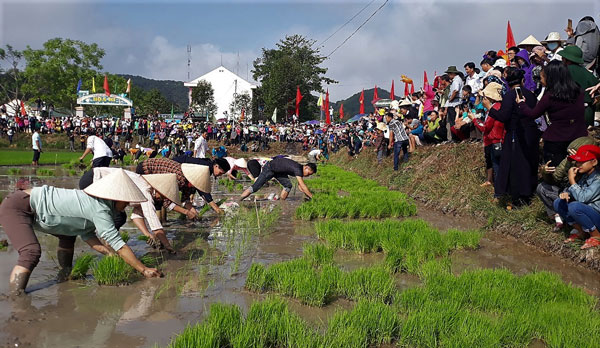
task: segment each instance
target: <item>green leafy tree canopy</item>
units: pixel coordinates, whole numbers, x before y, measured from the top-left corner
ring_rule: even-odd
[[[327,69],[320,66],[326,58],[321,55],[318,48],[313,48],[314,40],[308,39],[301,35],[287,36],[278,43],[274,49],[267,49],[263,48],[261,57],[254,61],[254,67],[252,71],[254,80],[261,82],[259,104],[263,103],[265,114],[271,115],[274,109],[278,110],[277,120],[283,119],[289,114],[294,112],[297,85],[303,97],[300,103],[300,119],[310,119],[318,115],[319,110],[316,104],[316,98],[310,92],[324,92],[323,84],[338,83],[325,76]]]
[[[209,118],[214,117],[217,111],[217,106],[215,102],[214,95],[214,91],[210,82],[203,80],[201,80],[196,87],[192,87],[192,92],[190,110],[196,114],[196,116],[205,117],[207,114]]]

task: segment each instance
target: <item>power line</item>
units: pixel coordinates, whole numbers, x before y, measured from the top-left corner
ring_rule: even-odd
[[[337,33],[344,27],[348,24],[355,18],[360,14],[376,0],[371,0],[367,5],[362,8],[362,9],[346,22],[342,25],[335,31],[324,40],[321,42],[320,47],[324,47],[325,42],[326,42]]]
[[[353,36],[371,19],[389,2],[389,0],[385,0],[385,1],[380,7],[376,9],[374,13],[363,22],[358,28],[330,53],[326,57],[326,58],[330,58],[333,54]]]

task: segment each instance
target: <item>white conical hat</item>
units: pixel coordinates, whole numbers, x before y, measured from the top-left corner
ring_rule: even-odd
[[[148,183],[151,186],[162,195],[169,200],[175,204],[180,205],[181,203],[178,192],[179,193],[176,174],[172,173],[167,173],[163,174],[150,174],[142,176]]]
[[[243,158],[237,158],[239,159],[235,159],[233,163],[234,163],[235,166],[242,168],[247,168],[247,163],[245,159]]]
[[[559,32],[550,32],[547,36],[545,40],[542,41],[543,44],[545,44],[549,42],[561,42],[561,44],[564,40],[561,39],[560,34]]]
[[[182,163],[181,168],[182,172],[187,180],[195,187],[199,190],[206,193],[210,193],[211,191],[210,170],[208,166],[201,165],[188,163]]]
[[[517,45],[518,47],[530,45],[535,46],[539,46],[542,44],[532,35],[530,35],[520,43]]]
[[[136,203],[148,201],[139,189],[126,173],[123,169],[119,169],[93,183],[83,190],[87,194],[95,197],[109,200]]]
[[[413,105],[412,101],[407,98],[404,99],[400,102],[399,107],[407,106],[411,106]]]

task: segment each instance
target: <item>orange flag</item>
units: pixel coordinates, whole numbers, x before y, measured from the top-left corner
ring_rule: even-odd
[[[21,114],[22,116],[26,116],[27,114],[24,103],[21,99]]]

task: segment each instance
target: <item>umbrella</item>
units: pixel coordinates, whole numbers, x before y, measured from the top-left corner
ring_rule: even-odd
[[[318,128],[315,132],[315,134],[323,134],[323,130],[319,129]]]
[[[320,124],[320,121],[314,120],[310,120],[312,121],[306,121],[305,124],[312,125]]]
[[[250,126],[248,127],[249,131],[256,132],[258,132],[258,128],[255,126]]]
[[[360,118],[367,115],[368,114],[358,114],[354,116],[346,121],[348,123],[356,122],[356,121],[360,120]]]

